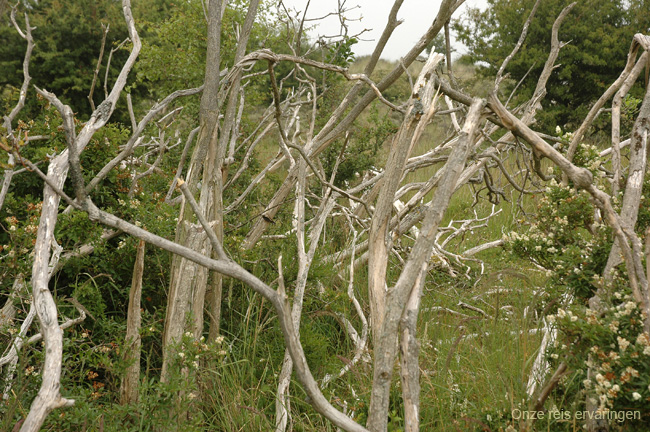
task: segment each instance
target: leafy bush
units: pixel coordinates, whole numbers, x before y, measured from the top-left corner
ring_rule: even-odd
[[[548,280],[548,307],[557,311],[546,318],[559,332],[553,347],[546,353],[553,366],[564,360],[572,371],[571,378],[561,380],[555,396],[583,411],[585,398],[591,399],[603,415],[611,411],[620,416],[626,411],[637,412],[637,418],[627,419],[624,426],[635,428],[650,426],[650,418],[644,415],[638,416],[650,400],[650,335],[644,332],[643,323],[646,318],[632,298],[624,264],[615,269],[611,281],[606,282],[602,275],[613,243],[612,232],[597,219],[595,210],[587,192],[574,190],[571,185],[562,186],[552,179],[538,205],[536,216],[525,233],[512,233],[506,236],[508,247],[517,256],[525,258],[546,269]],[[575,158],[576,163],[598,174],[601,163],[596,146],[581,144]],[[646,195],[650,190],[650,176],[646,176],[637,232],[643,233],[649,222]],[[600,300],[600,308],[590,308],[587,303],[597,292]],[[563,134],[563,146],[568,142],[571,134]],[[549,173],[559,175],[557,170],[549,169]],[[614,415],[611,424],[619,424]],[[616,208],[620,199],[615,197],[614,204]]]

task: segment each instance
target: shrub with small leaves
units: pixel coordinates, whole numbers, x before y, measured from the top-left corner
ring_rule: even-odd
[[[562,379],[554,393],[563,399],[565,403],[583,411],[587,397],[602,414],[609,412],[639,411],[642,419],[626,419],[625,426],[646,430],[650,424],[650,418],[644,414],[650,395],[650,335],[644,331],[644,322],[647,318],[633,298],[624,264],[614,268],[611,279],[604,280],[603,273],[613,244],[612,231],[601,222],[588,194],[569,185],[563,186],[552,179],[539,203],[536,216],[530,224],[527,232],[506,234],[505,238],[507,246],[515,255],[525,258],[546,269],[548,279],[547,296],[549,309],[554,312],[545,318],[558,330],[554,345],[547,351],[547,359],[555,368],[561,362],[567,363],[571,378]],[[573,162],[588,169],[595,175],[601,171],[598,150],[594,145],[580,144]],[[644,205],[650,186],[650,177],[646,177],[638,222],[635,228],[640,235],[644,232],[650,220]],[[561,137],[560,150],[569,142],[572,134],[564,133],[558,128],[557,132]],[[611,200],[617,212],[622,199],[618,195]],[[598,306],[589,307],[588,302],[598,292]],[[560,171],[551,167],[548,172],[559,177]],[[610,187],[604,182],[603,188]]]
[[[506,244],[514,254],[526,258],[546,269],[549,277],[549,287],[564,292],[568,291],[581,298],[588,299],[595,291],[594,277],[600,275],[604,269],[611,244],[609,237],[610,230],[600,223],[594,220],[594,209],[586,192],[576,190],[569,186],[561,186],[553,180],[546,189],[546,193],[539,201],[537,217],[530,225],[527,233],[513,232],[505,236]]]
[[[643,322],[646,317],[619,279],[615,292],[606,300],[608,306],[603,308],[599,313],[591,309],[575,307],[571,310],[558,309],[556,313],[548,316],[547,320],[555,323],[559,331],[558,338],[549,354],[550,362],[566,361],[573,370],[590,369],[590,376],[584,374],[579,395],[591,398],[593,403],[602,411],[640,411],[642,420],[632,420],[636,423],[650,426],[650,418],[644,414],[650,397],[650,336],[643,331]]]

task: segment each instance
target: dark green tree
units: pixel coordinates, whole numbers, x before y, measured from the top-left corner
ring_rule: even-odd
[[[445,35],[441,32],[429,43],[425,49],[425,53],[429,54],[433,48],[437,53],[446,54],[446,46],[444,36]],[[452,51],[453,53],[453,48]]]
[[[36,27],[33,33],[36,45],[30,63],[31,83],[53,92],[65,103],[70,104],[74,111],[80,114],[90,114],[91,108],[88,97],[101,47],[103,32],[102,25],[111,26],[106,39],[105,50],[93,98],[97,106],[104,98],[103,85],[109,52],[128,37],[122,14],[120,3],[112,0],[75,0],[63,2],[59,0],[42,0],[37,2],[30,2],[29,7],[20,6],[16,15],[20,26],[24,28],[23,12],[28,12],[31,26]],[[26,45],[26,41],[18,35],[9,18],[9,12],[0,16],[0,87],[4,92],[3,98],[15,93],[23,82],[22,66]],[[145,15],[149,22],[161,21],[168,13],[169,0],[147,0],[136,3],[134,14],[143,38],[147,36],[146,26],[143,30],[139,23]],[[108,79],[109,89],[128,54],[126,50],[118,50],[112,57]],[[33,104],[22,115],[33,114],[38,108]],[[36,101],[35,97],[28,97],[27,101]]]
[[[577,119],[582,117],[591,102],[598,98],[620,73],[625,63],[634,33],[647,33],[650,27],[650,0],[589,0],[577,2],[563,23],[559,33],[560,40],[569,43],[561,50],[557,62],[560,66],[553,74],[547,86],[547,96],[543,102],[544,110],[537,115],[539,126],[551,132],[556,125],[574,127]],[[536,0],[488,0],[488,6],[484,11],[470,8],[463,17],[453,23],[458,39],[468,47],[470,58],[481,66],[480,70],[487,75],[494,74],[516,44],[524,24]],[[521,80],[532,66],[531,72],[526,78],[518,91],[518,100],[525,100],[531,97],[536,84],[536,78],[542,70],[550,48],[551,28],[555,19],[570,0],[547,0],[541,2],[529,30],[525,43],[509,64],[507,70],[514,82]]]
[[[204,81],[207,42],[206,37],[207,27],[203,5],[200,1],[177,2],[170,6],[168,16],[158,22],[144,15],[142,22],[149,28],[149,37],[143,40],[143,50],[136,66],[137,78],[137,85],[145,87],[152,98],[159,99],[180,88],[199,87]],[[277,24],[272,2],[263,1],[248,43],[249,50],[268,48],[275,52],[288,52],[286,44],[287,36],[282,33],[285,29]],[[221,70],[231,67],[237,43],[238,31],[244,20],[249,3],[242,0],[230,1],[223,17],[221,37]],[[257,103],[260,98],[266,103],[271,101],[270,85],[266,77],[260,77],[252,84],[258,89],[258,93],[247,92],[247,102]],[[287,63],[276,68],[276,75],[282,78],[290,71],[291,66]],[[195,112],[199,105],[189,103],[188,111]],[[253,72],[264,71],[266,64],[257,66]]]

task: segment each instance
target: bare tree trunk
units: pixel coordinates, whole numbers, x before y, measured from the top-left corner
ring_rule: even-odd
[[[221,190],[216,190],[214,180],[217,149],[218,117],[219,113],[218,96],[220,81],[220,44],[222,9],[222,0],[211,0],[208,5],[208,39],[206,61],[205,83],[200,106],[200,126],[198,139],[187,175],[187,185],[193,194],[200,188],[200,207],[203,214],[211,220],[215,220],[215,201],[220,200]],[[203,328],[203,309],[209,274],[207,269],[178,256],[174,256],[172,261],[170,286],[168,298],[163,339],[163,360],[161,379],[165,383],[169,378],[169,368],[175,354],[172,347],[187,330],[198,339]],[[176,234],[176,242],[200,253],[211,255],[210,243],[205,232],[192,216],[188,203],[184,200],[178,219]]]
[[[219,255],[219,259],[213,259],[183,246],[138,227],[98,208],[88,199],[81,205],[73,201],[68,196],[67,201],[78,209],[87,212],[90,219],[114,228],[175,254],[181,255],[193,262],[241,281],[269,300],[278,315],[279,321],[287,348],[290,352],[296,374],[315,409],[337,426],[347,431],[354,432],[366,432],[366,429],[333,407],[320,390],[308,366],[305,354],[293,323],[287,295],[282,286],[276,291],[272,289],[266,284],[232,260],[226,255],[208,221],[202,215],[198,218]],[[198,211],[198,206],[185,184],[179,181],[181,189],[186,199]],[[65,195],[61,190],[56,188],[60,195]]]
[[[41,331],[44,339],[46,356],[43,368],[43,379],[40,389],[20,430],[22,432],[38,431],[49,412],[56,408],[73,405],[74,401],[62,397],[60,393],[60,380],[63,350],[62,331],[58,323],[58,315],[56,305],[48,286],[49,281],[47,269],[50,252],[50,244],[55,241],[53,236],[58,214],[58,206],[60,198],[50,186],[46,185],[44,189],[42,211],[36,240],[34,261],[32,271],[33,302],[40,322]],[[67,176],[68,156],[67,151],[50,162],[48,170],[48,175],[61,189]]]
[[[309,236],[309,246],[307,251],[305,245],[305,204],[307,184],[306,173],[306,162],[302,159],[299,163],[299,180],[297,185],[295,211],[294,210],[296,235],[298,246],[298,271],[296,285],[294,292],[292,309],[291,313],[293,325],[297,334],[299,335],[304,296],[307,284],[309,270],[313,261],[325,223],[335,204],[336,195],[332,196],[331,191],[326,193],[319,209],[318,216],[314,218]],[[287,348],[285,355],[282,368],[278,378],[279,382],[276,397],[276,432],[284,432],[291,418],[289,392],[290,379],[293,371],[293,360]]]
[[[53,236],[58,214],[60,195],[56,192],[61,189],[67,177],[69,151],[78,155],[88,143],[95,132],[106,124],[126,83],[126,79],[140,51],[141,43],[134,24],[129,0],[122,0],[122,6],[125,19],[133,46],[132,50],[117,79],[109,96],[94,112],[78,135],[75,132],[72,109],[62,104],[54,95],[39,89],[37,91],[55,105],[63,117],[68,149],[52,160],[48,168],[48,182],[44,188],[42,209],[34,251],[34,261],[32,269],[32,279],[33,301],[40,323],[45,346],[45,362],[43,368],[42,383],[38,393],[32,404],[28,415],[20,428],[20,432],[35,432],[39,429],[49,412],[60,407],[73,405],[74,401],[62,397],[60,393],[60,379],[62,364],[62,330],[59,325],[57,308],[48,286],[49,278],[48,266],[51,244],[55,241]]]
[[[620,127],[621,107],[623,99],[642,71],[646,67],[647,61],[648,53],[644,52],[637,62],[630,75],[625,80],[621,88],[615,95],[612,102],[612,131],[611,135],[612,143],[612,166],[614,174],[612,181],[612,196],[617,195],[619,188],[619,183],[621,175],[620,133]]]
[[[187,177],[187,186],[193,194],[200,188],[199,208],[210,221],[220,242],[223,236],[223,202],[222,193],[225,175],[224,161],[231,135],[236,134],[237,112],[241,74],[240,68],[232,79],[223,123],[219,126],[220,52],[220,42],[221,22],[226,0],[213,0],[208,7],[208,42],[204,91],[201,101],[199,135]],[[219,326],[221,302],[222,276],[218,274],[209,275],[208,270],[176,255],[173,260],[164,338],[164,357],[161,378],[167,381],[172,352],[171,347],[188,330],[198,339],[203,329],[203,311],[208,291],[208,314],[211,320],[209,334],[209,341],[217,338]],[[178,219],[176,241],[204,254],[214,254],[205,231],[192,217],[185,201]],[[243,57],[256,15],[259,0],[250,2],[235,56],[235,63]],[[192,321],[188,323],[190,312]]]
[[[552,147],[522,122],[505,109],[494,93],[489,96],[489,107],[499,116],[505,127],[528,142],[539,155],[549,158],[562,170],[565,177],[564,181],[570,179],[575,184],[576,188],[584,189],[591,195],[595,203],[602,213],[608,225],[612,228],[615,238],[618,242],[622,252],[628,273],[629,283],[635,299],[641,306],[645,314],[644,325],[645,331],[650,332],[650,296],[646,272],[641,260],[643,253],[640,239],[626,221],[613,209],[610,196],[596,187],[593,182],[593,176],[587,169],[576,166]],[[646,51],[650,50],[650,38],[637,33],[635,36],[628,55],[628,63],[626,67],[625,76],[629,74],[639,47],[643,47]],[[647,139],[647,126],[639,128],[641,132],[637,146],[642,146]],[[623,79],[618,78],[616,88],[621,87]],[[638,169],[634,176],[638,182]],[[590,121],[588,116],[583,125]],[[603,97],[607,96],[613,85]],[[646,158],[645,153],[642,158]],[[642,179],[643,173],[640,173]]]
[[[648,88],[632,131],[629,159],[628,177],[620,215],[631,230],[636,224],[642,192],[642,188],[646,171],[647,161],[648,141],[650,133],[650,87]],[[603,275],[607,281],[611,280],[611,270],[622,262],[618,241],[615,241],[610,253]],[[626,80],[621,87],[621,91],[627,92],[647,63],[646,59],[649,54],[645,52],[639,59],[629,76],[630,80]],[[614,157],[617,153],[618,142],[613,140]],[[614,168],[620,168],[620,160],[612,161],[617,163]],[[621,96],[614,99],[620,107]],[[614,183],[618,181],[615,170]],[[613,131],[616,123],[613,121]]]
[[[8,364],[5,374],[5,385],[2,396],[3,400],[9,399],[9,393],[13,384],[13,377],[18,361],[19,352],[26,343],[32,343],[42,339],[42,333],[38,333],[26,340],[26,336],[28,331],[37,315],[33,302],[28,312],[21,325],[19,333],[16,336],[7,353],[0,360],[0,367]],[[13,303],[15,295],[27,294],[28,288],[23,276],[20,273],[14,282],[10,296],[6,304],[0,312],[0,326],[5,317],[10,318],[15,311]],[[47,278],[49,280],[56,270],[61,255],[62,249],[58,244],[52,243],[53,252],[49,260]],[[82,315],[81,319],[71,320],[61,325],[61,330],[68,325],[72,325],[85,319],[85,312],[80,310]]]
[[[31,77],[29,73],[29,66],[33,49],[35,46],[31,31],[34,27],[30,27],[28,14],[25,14],[25,32],[21,29],[16,20],[16,6],[13,6],[10,17],[12,23],[19,34],[27,43],[27,47],[23,61],[23,80],[18,101],[10,113],[3,118],[3,125],[6,130],[7,135],[14,144],[17,142],[12,130],[12,123],[24,106]],[[8,161],[9,169],[5,169],[5,173],[0,193],[0,210],[2,208],[11,183],[12,178],[15,173],[13,168],[15,161],[12,151],[8,151]],[[8,3],[0,0],[0,18],[1,18]]]
[[[136,260],[134,266],[131,289],[130,290],[127,319],[126,342],[125,360],[130,363],[121,382],[120,395],[120,403],[125,405],[138,403],[139,390],[141,338],[140,336],[141,318],[141,311],[140,306],[141,302],[142,280],[144,269],[145,242],[141,239],[137,247]]]
[[[538,385],[542,384],[550,368],[550,364],[547,360],[547,350],[555,341],[557,334],[557,329],[544,318],[542,320],[543,324],[542,335],[543,333],[542,340],[539,350],[532,367],[527,385],[527,393],[530,397],[534,396]]]
[[[417,325],[421,297],[430,255],[473,225],[465,220],[462,228],[448,227],[454,234],[437,229],[454,193],[480,169],[486,174],[488,159],[498,164],[510,183],[516,186],[502,165],[498,152],[508,144],[488,142],[497,128],[490,126],[479,132],[488,105],[509,131],[507,141],[516,135],[531,143],[535,153],[550,158],[578,187],[587,190],[606,217],[624,254],[632,290],[648,316],[650,309],[647,280],[639,237],[633,232],[633,207],[638,205],[639,188],[646,170],[647,139],[650,132],[650,98],[647,94],[634,130],[627,196],[621,216],[614,212],[607,194],[597,189],[589,171],[573,165],[527,126],[533,119],[561,45],[557,36],[559,25],[572,6],[565,8],[552,30],[552,50],[532,99],[515,118],[492,93],[488,101],[474,100],[431,76],[438,58],[432,55],[417,82],[402,125],[392,145],[385,171],[363,184],[345,192],[324,179],[317,155],[346,130],[375,97],[390,105],[380,93],[393,82],[440,29],[463,0],[444,0],[438,17],[420,41],[405,56],[403,62],[378,85],[362,74],[350,74],[345,68],[263,50],[243,56],[259,3],[251,0],[235,56],[235,66],[221,82],[219,78],[221,20],[227,0],[210,0],[208,7],[208,48],[204,92],[201,102],[197,144],[193,153],[186,182],[177,175],[183,197],[175,243],[98,209],[87,194],[118,163],[123,153],[104,167],[86,188],[78,156],[95,132],[107,122],[140,46],[130,16],[129,1],[122,3],[134,48],[110,97],[98,107],[77,136],[73,112],[48,92],[38,91],[61,111],[69,149],[51,161],[47,177],[35,167],[46,183],[32,275],[34,290],[33,314],[39,313],[46,350],[43,385],[22,430],[36,431],[51,408],[72,404],[59,393],[62,352],[62,330],[48,285],[53,260],[47,260],[51,250],[60,196],[74,209],[86,211],[92,221],[98,221],[174,253],[164,337],[163,381],[168,381],[174,346],[188,330],[198,339],[203,332],[206,304],[211,321],[208,339],[216,339],[219,329],[222,275],[238,279],[269,300],[277,314],[287,348],[276,394],[276,432],[291,429],[290,390],[292,372],[300,380],[314,408],[338,427],[349,431],[366,431],[349,416],[335,409],[323,394],[309,369],[300,341],[300,319],[309,272],[325,223],[336,205],[349,223],[355,239],[350,251],[335,260],[351,258],[348,293],[363,324],[361,338],[345,316],[342,321],[356,348],[352,364],[364,356],[370,331],[361,307],[354,297],[353,269],[363,258],[355,259],[357,235],[365,237],[369,267],[369,286],[374,362],[368,429],[373,432],[386,432],[395,362],[399,356],[406,431],[419,432],[420,402]],[[243,244],[253,248],[267,223],[297,184],[294,230],[298,244],[297,275],[290,305],[283,280],[281,263],[277,291],[229,258],[223,247],[223,192],[238,137],[238,125],[245,108],[241,73],[258,60],[267,61],[280,137],[280,154],[259,176],[286,159],[292,163],[288,175],[260,220]],[[284,132],[281,111],[294,105],[295,115],[304,101],[299,96],[281,101],[273,65],[286,61],[295,63],[295,78],[302,83],[297,95],[312,83],[312,119],[317,115],[315,83],[301,66],[315,67],[341,74],[348,80],[358,80],[320,131],[315,137],[313,120],[307,138],[298,138],[299,126],[291,140]],[[410,153],[435,112],[435,92],[440,90],[470,108],[466,119],[453,122],[458,136],[423,156],[409,160]],[[129,305],[127,342],[132,344],[127,356],[133,362],[121,386],[122,403],[136,402],[139,361],[139,303],[145,244],[139,243]],[[416,239],[405,262],[394,286],[387,285],[388,259],[400,234],[411,228]],[[373,187],[378,196],[370,227],[337,197],[344,196],[366,210],[373,203],[372,192],[362,201],[352,195]],[[427,182],[402,185],[407,170],[446,161],[445,165]],[[402,1],[395,1],[389,22],[365,73],[371,72],[388,37],[398,24],[396,17]],[[536,401],[540,407],[565,369],[560,369]],[[69,164],[76,201],[62,192]],[[134,132],[124,151],[133,151],[141,131],[131,114]],[[306,205],[313,203],[315,194],[321,205],[311,221],[306,220]],[[308,166],[323,186],[318,192],[309,187]],[[413,190],[417,191],[409,203],[398,206],[396,200]],[[435,188],[433,200],[425,206],[416,203]],[[467,166],[468,158],[480,148],[479,161]],[[496,241],[470,249],[468,254],[495,245]],[[245,200],[248,190],[226,212]],[[524,43],[525,30],[512,55]],[[647,47],[650,39],[639,39],[636,43]],[[628,74],[621,87],[623,92],[632,75]],[[526,193],[527,175],[519,192]],[[353,228],[358,222],[362,227],[361,235]],[[487,316],[481,309],[463,305]],[[362,95],[363,83],[371,88]],[[185,406],[183,416],[193,415]],[[507,60],[497,76],[501,79]],[[323,386],[333,379],[326,375]],[[588,128],[589,118],[580,130]]]
[[[2,209],[4,202],[10,186],[12,178],[14,174],[14,169],[6,169],[4,172],[4,176],[1,188],[0,189],[0,210]],[[13,164],[13,155],[10,155],[9,164]]]
[[[417,332],[417,320],[420,307],[420,303],[426,275],[426,268],[416,281],[410,295],[401,320],[400,355],[400,374],[402,385],[402,393],[405,410],[404,416],[405,426],[405,432],[418,432],[420,423],[420,390],[419,343],[416,336]]]
[[[646,169],[647,164],[648,136],[650,132],[650,89],[649,87],[641,107],[633,128],[629,159],[628,178],[620,214],[622,222],[626,224],[629,229],[634,229],[637,219]],[[614,174],[612,181],[612,195],[617,194],[619,179],[621,174],[620,141],[620,109],[622,98],[629,90],[647,63],[648,52],[643,52],[633,69],[624,81],[614,97],[612,105],[612,146],[613,152],[612,162]],[[614,240],[603,274],[605,282],[611,282],[614,268],[623,262],[618,239]],[[609,430],[608,422],[595,416],[588,416],[586,420],[586,431],[591,432],[599,432]],[[593,297],[589,299],[589,307],[598,313],[601,312],[601,301],[602,291],[600,287]],[[586,407],[589,412],[595,413],[599,408],[598,404],[592,402],[593,394],[589,392],[586,396]],[[594,372],[590,367],[588,371],[588,376],[592,376]]]
[[[300,160],[298,173],[299,177],[297,187],[294,214],[295,221],[294,226],[296,230],[298,261],[298,278],[306,283],[298,283],[294,293],[292,311],[292,321],[297,333],[299,334],[303,300],[306,286],[307,274],[311,262],[307,260],[307,255],[305,249],[305,195],[307,186],[306,183],[306,161]],[[285,349],[285,353],[281,371],[278,378],[279,383],[276,395],[276,432],[282,432],[286,431],[287,425],[291,420],[289,390],[290,380],[293,368],[293,362],[288,350]],[[280,267],[279,271],[281,276],[282,271]],[[282,264],[280,260],[278,266]]]
[[[409,155],[435,111],[434,91],[431,82],[427,82],[426,78],[443,58],[442,54],[432,53],[419,76],[414,91],[418,98],[412,101],[412,105],[407,117],[394,138],[382,181],[381,189],[372,220],[369,235],[368,284],[371,314],[371,325],[374,344],[378,345],[377,335],[382,326],[383,319],[385,315],[387,286],[386,285],[386,274],[389,252],[392,246],[392,242],[389,233],[390,223],[395,195],[404,171],[404,166]]]
[[[232,78],[229,96],[222,125],[219,131],[219,141],[212,171],[214,186],[214,206],[212,214],[217,236],[221,242],[223,238],[223,212],[224,208],[222,191],[228,175],[228,166],[235,161],[230,159],[226,162],[226,152],[230,144],[234,151],[234,145],[239,133],[239,122],[241,118],[244,100],[240,95],[241,69],[237,69],[237,75]],[[210,322],[208,341],[214,341],[218,337],[220,324],[222,288],[222,274],[214,273],[211,281],[208,299],[208,307]],[[257,13],[260,0],[251,0],[249,5],[246,17],[239,38],[234,60],[236,65],[244,55]],[[216,139],[217,127],[212,139]],[[241,100],[240,110],[236,109]]]
[[[475,141],[482,108],[486,101],[476,100],[471,106],[459,140],[449,157],[431,205],[424,220],[421,231],[413,247],[406,263],[395,286],[390,289],[386,297],[386,313],[376,339],[378,343],[375,347],[373,382],[367,426],[371,432],[384,432],[387,428],[387,415],[389,408],[389,399],[393,370],[397,352],[399,323],[404,311],[407,300],[414,288],[417,281],[425,271],[434,246],[436,232],[449,203],[453,191]]]

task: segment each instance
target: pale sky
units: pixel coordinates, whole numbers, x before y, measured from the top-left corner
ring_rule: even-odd
[[[385,49],[382,57],[392,60],[397,60],[420,38],[433,21],[438,11],[440,4],[440,0],[405,0],[398,14],[398,18],[405,21],[397,27]],[[349,34],[353,35],[364,29],[372,29],[360,35],[361,41],[353,47],[357,56],[366,55],[371,53],[386,24],[389,13],[394,0],[347,0],[344,5],[348,9],[353,9],[347,13],[349,30]],[[317,18],[337,10],[338,1],[345,0],[312,0],[306,18]],[[327,18],[309,33],[316,35],[333,36],[340,33],[340,24],[337,17],[332,16]],[[467,0],[465,4],[454,14],[454,18],[459,17],[468,6],[485,8],[487,0]],[[284,4],[291,9],[303,10],[307,0],[284,0]],[[455,48],[462,52],[462,46],[455,44]]]

